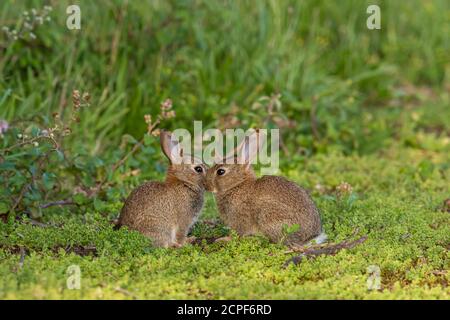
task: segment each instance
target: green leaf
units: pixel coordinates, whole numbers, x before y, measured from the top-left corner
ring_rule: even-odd
[[[433,173],[434,169],[434,165],[431,161],[427,160],[424,160],[419,164],[418,169],[419,173],[423,181],[430,177]]]
[[[94,157],[92,160],[92,162],[94,166],[94,167],[98,168],[99,167],[104,166],[104,161],[101,159],[97,157]]]
[[[95,198],[93,204],[94,204],[94,208],[98,211],[102,211],[105,207],[105,202],[99,199],[100,198]]]
[[[4,202],[0,202],[0,213],[4,213],[8,212],[9,208],[9,205],[8,204]]]
[[[1,163],[0,164],[0,170],[13,170],[15,168],[15,164],[12,162],[6,161]]]
[[[74,202],[79,205],[81,205],[85,204],[90,200],[85,195],[81,193],[78,193],[73,196],[73,198]]]
[[[85,169],[86,165],[85,161],[84,160],[80,158],[76,158],[74,161],[74,166],[77,168],[82,170]]]
[[[55,176],[53,173],[49,173],[45,172],[42,176],[42,181],[44,186],[47,190],[51,190],[54,186],[54,180]]]
[[[64,154],[62,151],[58,150],[56,150],[57,157],[59,161],[63,161],[65,159]]]
[[[155,141],[155,137],[152,136],[148,134],[145,134],[144,139],[144,145],[147,146],[151,145]]]
[[[40,130],[38,127],[33,126],[31,130],[31,134],[34,138],[35,137],[39,136]]]
[[[347,200],[347,205],[350,207],[352,207],[356,200],[358,200],[358,195],[356,193],[352,193],[351,196],[350,194]]]

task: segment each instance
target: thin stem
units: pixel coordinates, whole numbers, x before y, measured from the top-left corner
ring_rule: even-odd
[[[111,172],[113,173],[121,166],[122,166],[129,157],[136,153],[137,150],[144,144],[145,135],[139,142],[135,144],[131,150],[123,157],[115,163],[113,164],[111,168]],[[148,134],[151,134],[155,129],[160,122],[159,118],[148,128]],[[101,182],[97,187],[97,191],[106,183],[107,177],[106,175],[103,180]]]

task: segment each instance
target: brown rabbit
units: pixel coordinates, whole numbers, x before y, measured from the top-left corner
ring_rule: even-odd
[[[250,148],[250,140],[258,138],[259,134],[255,133],[245,139],[238,151],[242,150],[243,164],[237,164],[235,156],[229,161],[221,161],[225,164],[216,164],[207,171],[207,190],[214,192],[220,216],[224,222],[241,236],[261,234],[267,237],[274,242],[282,241],[288,245],[301,245],[316,237],[317,242],[325,241],[325,235],[321,233],[321,222],[319,212],[314,203],[306,191],[294,183],[282,177],[276,176],[264,176],[258,179],[253,170],[251,164],[257,153],[257,147]],[[284,225],[291,226],[297,224],[301,227],[297,232],[287,235],[283,230]]]
[[[184,155],[179,143],[173,140],[169,132],[162,131],[160,137],[162,150],[170,162],[164,182],[151,181],[140,186],[131,193],[123,206],[119,220],[119,226],[123,225],[140,232],[152,239],[155,246],[162,247],[178,247],[184,244],[188,231],[197,218],[202,208],[206,174],[207,167],[202,163],[189,156]]]

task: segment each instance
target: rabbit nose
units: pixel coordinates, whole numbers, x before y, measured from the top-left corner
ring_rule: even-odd
[[[206,190],[212,192],[216,192],[216,188],[215,190],[213,183],[211,181],[207,181],[206,184]]]

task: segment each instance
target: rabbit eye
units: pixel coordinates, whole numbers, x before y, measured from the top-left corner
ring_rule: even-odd
[[[218,169],[217,171],[217,175],[221,175],[225,174],[225,170],[223,169]]]
[[[197,166],[193,169],[198,173],[202,173],[203,172],[203,168],[201,166]]]

